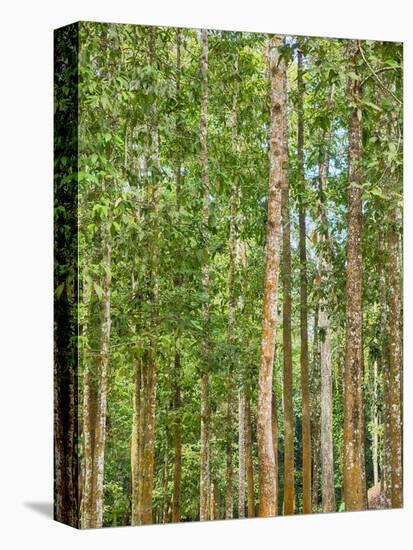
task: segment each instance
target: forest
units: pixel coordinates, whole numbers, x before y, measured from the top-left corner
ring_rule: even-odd
[[[403,48],[401,43],[82,22],[55,31],[55,519],[73,526],[87,528],[403,507],[403,340],[402,243],[403,173]]]

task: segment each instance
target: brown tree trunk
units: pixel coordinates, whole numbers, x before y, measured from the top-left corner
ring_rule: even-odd
[[[152,509],[154,462],[155,422],[156,396],[158,322],[158,290],[159,286],[158,279],[158,213],[159,177],[160,170],[159,159],[159,143],[157,105],[153,102],[150,113],[150,122],[151,144],[150,152],[151,158],[151,183],[148,193],[151,203],[151,217],[150,221],[152,232],[150,245],[151,295],[151,330],[149,346],[147,357],[146,370],[145,407],[144,444],[142,462],[143,473],[142,496],[142,524],[149,524],[153,523]],[[156,30],[151,28],[149,48],[151,65],[155,66],[156,42]]]
[[[281,38],[274,36],[270,41],[268,54],[270,71],[270,94],[271,100],[269,138],[269,160],[270,166],[269,177],[268,211],[266,243],[266,261],[264,285],[263,316],[263,325],[259,374],[257,429],[259,469],[259,510],[260,516],[271,516],[276,514],[276,507],[275,500],[276,494],[275,463],[272,435],[272,387],[277,305],[278,284],[280,259],[281,193],[282,184],[286,174],[282,166],[285,161],[284,133],[283,129],[287,115],[285,96],[283,82],[286,71],[285,60],[280,56],[279,48],[282,44]]]
[[[247,394],[245,397],[245,460],[246,468],[247,490],[247,499],[248,517],[250,518],[255,517],[255,502],[254,479],[253,461],[252,442],[251,417],[249,397]]]
[[[323,512],[332,512],[336,510],[334,478],[333,435],[332,388],[332,361],[331,338],[331,323],[328,312],[328,280],[331,270],[332,245],[329,241],[326,194],[328,183],[329,147],[331,128],[330,123],[330,129],[324,131],[322,139],[324,148],[319,163],[319,189],[318,212],[318,222],[320,229],[320,251],[317,275],[319,299],[318,304],[318,330],[321,334],[317,339],[317,344],[320,349],[320,377],[319,381],[320,397],[320,440],[321,482],[322,504]],[[328,107],[331,107],[334,91],[333,86],[329,92]]]
[[[140,372],[140,364],[138,361],[134,361],[132,367],[132,423],[131,446],[131,521],[132,525],[139,525],[138,510],[138,481],[139,477],[138,450],[140,445],[139,438],[139,417],[140,409],[139,405],[141,373]]]
[[[169,469],[169,441],[168,434],[166,434],[165,440],[164,459],[162,479],[162,523],[168,523],[168,510],[169,504],[168,491]]]
[[[238,436],[239,456],[238,481],[239,479],[238,488],[238,518],[245,518],[245,490],[246,468],[246,420],[245,416],[246,404],[244,389],[241,384],[238,396],[238,415],[239,425]]]
[[[360,100],[361,93],[360,80],[350,75],[348,85],[350,98],[353,104],[351,108],[349,120],[349,161],[348,212],[348,227],[346,301],[346,348],[344,378],[344,496],[347,511],[366,509],[367,504],[365,468],[364,431],[363,376],[362,319],[362,219],[361,190],[362,130]],[[350,70],[359,77],[358,62],[358,41],[349,41],[348,52]]]
[[[313,457],[312,480],[312,506],[313,510],[318,509],[319,497],[320,441],[320,388],[321,384],[319,343],[318,328],[319,313],[318,296],[316,295],[316,301],[314,314],[313,333],[312,367],[311,380],[311,416],[313,443]],[[319,288],[316,281],[316,293],[319,293]]]
[[[209,464],[209,423],[210,419],[209,402],[209,380],[208,369],[209,341],[207,333],[209,314],[208,298],[204,298],[202,309],[204,332],[201,343],[201,436],[200,465],[200,521],[209,520],[210,481]],[[203,200],[203,208],[202,217],[204,246],[207,246],[208,239],[207,228],[209,217],[209,182],[207,141],[208,121],[208,31],[204,29],[201,32],[202,51],[201,70],[201,107],[200,130],[200,157]],[[204,295],[208,297],[209,283],[209,267],[206,261],[202,268],[202,284]]]
[[[276,505],[276,515],[278,515],[278,498],[279,494],[278,471],[278,408],[277,399],[275,391],[273,391],[272,400],[272,431],[274,454],[275,469],[276,489],[275,499]]]
[[[142,522],[142,504],[143,494],[144,472],[144,448],[146,441],[145,432],[146,434],[146,414],[147,416],[146,407],[147,403],[146,394],[146,353],[145,356],[145,361],[142,361],[140,372],[139,412],[138,439],[140,443],[138,447],[137,466],[138,475],[137,516],[137,523],[139,526]]]
[[[229,253],[230,257],[229,268],[229,304],[228,327],[228,342],[230,346],[234,344],[235,340],[234,336],[236,303],[235,288],[235,280],[237,257],[236,219],[237,214],[238,175],[236,167],[233,176],[231,199],[230,227],[229,244],[230,249]],[[226,450],[227,460],[226,483],[226,519],[233,519],[233,446],[232,442],[233,432],[233,421],[234,399],[233,384],[234,386],[234,369],[233,352],[231,351],[231,356],[229,360],[229,369],[227,395],[227,417]],[[237,142],[238,138],[238,72],[237,63],[235,63],[234,74],[234,84],[232,114],[232,137],[233,151],[235,158],[238,152]]]
[[[391,508],[391,462],[390,441],[391,437],[390,414],[390,389],[389,385],[390,381],[390,369],[389,365],[390,361],[388,315],[387,281],[386,276],[388,270],[386,260],[385,245],[384,216],[379,225],[378,241],[379,261],[379,269],[380,309],[380,337],[381,341],[380,362],[380,367],[382,375],[383,393],[383,439],[382,462],[382,499],[384,508]]]
[[[181,374],[180,355],[178,350],[176,350],[175,353],[174,394],[173,402],[174,412],[173,436],[174,452],[174,481],[173,488],[172,511],[172,522],[180,522],[180,500],[181,490],[182,468],[182,447],[181,424],[181,395],[180,390]]]
[[[379,431],[378,408],[378,379],[377,360],[374,359],[372,367],[372,372],[370,373],[371,381],[371,410],[372,432],[372,451],[373,473],[373,483],[375,487],[378,484],[379,480],[379,469],[378,452],[379,446],[378,429]]]
[[[303,199],[305,188],[304,161],[304,115],[303,108],[304,88],[302,70],[302,52],[298,49],[297,56],[297,65],[298,69],[297,76],[298,108],[298,137],[297,150],[300,176],[299,213],[299,239],[300,261],[300,332],[301,352],[300,357],[302,402],[302,427],[303,449],[303,513],[312,513],[311,484],[311,437],[309,391],[308,372],[308,337],[307,272],[306,229],[306,214]]]
[[[294,428],[293,395],[292,348],[291,323],[292,308],[291,303],[291,252],[290,229],[289,194],[287,169],[288,155],[288,134],[287,119],[285,117],[283,127],[283,141],[284,157],[283,168],[284,176],[282,184],[282,268],[283,294],[283,381],[284,425],[284,490],[283,511],[284,515],[294,514],[295,508],[294,462]],[[284,100],[286,103],[286,74],[283,74],[283,90]]]
[[[402,454],[402,413],[401,409],[402,389],[402,304],[401,271],[398,225],[400,214],[395,208],[390,223],[388,239],[389,257],[389,313],[390,361],[389,380],[390,444],[391,466],[391,508],[399,508],[403,507],[403,477]]]
[[[99,332],[96,340],[99,350],[92,350],[93,358],[86,362],[84,373],[83,400],[84,467],[84,484],[82,494],[82,528],[92,528],[103,527],[103,481],[107,402],[107,387],[109,355],[110,329],[111,324],[110,311],[111,248],[109,235],[108,224],[105,224],[102,231],[102,277],[101,281],[102,295],[102,300],[98,302],[93,300],[91,306],[92,315],[95,317],[94,322]]]
[[[333,430],[332,419],[332,379],[331,350],[331,330],[330,323],[326,309],[326,303],[320,304],[319,323],[319,327],[322,332],[320,360],[321,368],[321,439],[320,443],[321,457],[322,489],[322,498],[323,512],[331,512],[336,511],[334,480]]]

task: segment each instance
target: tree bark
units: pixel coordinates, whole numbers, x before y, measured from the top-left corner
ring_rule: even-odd
[[[180,355],[178,350],[176,350],[174,362],[175,366],[174,381],[174,397],[173,401],[174,413],[173,436],[174,452],[174,481],[173,488],[172,511],[172,522],[180,522],[180,499],[181,491],[182,469],[182,447],[181,424],[181,401],[180,382],[181,374]]]
[[[271,100],[269,138],[269,182],[265,277],[264,282],[263,322],[259,376],[257,430],[259,471],[259,510],[260,516],[271,516],[276,514],[276,507],[275,501],[276,493],[275,462],[272,435],[272,387],[278,288],[280,257],[281,189],[285,175],[283,164],[285,160],[285,149],[283,144],[284,134],[283,129],[287,115],[283,81],[286,71],[285,60],[280,56],[279,48],[282,44],[281,38],[273,36],[270,41],[268,54],[270,71],[270,96]]]
[[[311,380],[311,416],[313,443],[313,457],[312,480],[312,509],[317,511],[319,502],[319,495],[320,443],[320,391],[321,383],[319,343],[319,322],[319,299],[318,295],[319,291],[319,283],[316,282],[316,301],[314,314],[313,333],[312,367]]]
[[[246,468],[246,400],[243,388],[241,386],[238,396],[238,408],[239,430],[238,436],[239,456],[238,481],[239,479],[238,488],[238,518],[245,518],[245,490]]]
[[[272,400],[272,431],[274,454],[275,469],[276,489],[275,499],[276,507],[276,515],[278,515],[278,500],[279,494],[278,471],[278,408],[277,399],[275,391],[273,391]]]
[[[102,295],[101,302],[92,301],[91,307],[92,315],[97,318],[98,335],[95,342],[99,347],[98,351],[92,349],[93,358],[86,362],[84,373],[83,406],[84,460],[84,484],[82,494],[82,528],[97,528],[103,526],[103,485],[104,457],[106,430],[107,390],[110,332],[111,321],[110,312],[111,248],[109,234],[108,223],[105,223],[102,232],[102,277],[101,281]]]
[[[254,479],[253,459],[252,442],[251,417],[250,408],[250,400],[248,394],[245,397],[245,460],[246,468],[247,490],[247,499],[248,517],[250,518],[255,517],[255,502]]]
[[[139,362],[135,360],[132,365],[132,423],[131,446],[131,521],[132,525],[139,525],[138,508],[138,481],[139,477],[138,450],[140,445],[139,438],[139,417],[140,409],[139,404],[141,375]]]
[[[344,376],[344,496],[347,511],[366,509],[367,502],[365,468],[363,382],[362,318],[362,218],[361,191],[362,129],[360,104],[361,94],[360,80],[350,75],[348,83],[349,96],[353,104],[350,111],[349,124],[349,151],[348,224],[346,303],[346,348]],[[358,41],[349,41],[348,52],[350,70],[359,77],[358,61]]]
[[[388,314],[387,281],[386,274],[388,273],[387,258],[385,246],[384,215],[379,225],[378,240],[379,262],[379,279],[380,301],[380,337],[381,341],[380,360],[380,367],[382,375],[383,393],[383,439],[382,462],[382,492],[383,508],[391,508],[391,462],[390,441],[391,437],[390,414],[390,372],[390,360]]]
[[[293,394],[292,349],[291,322],[292,309],[291,300],[291,253],[289,195],[287,167],[288,157],[288,130],[286,117],[283,122],[283,147],[284,151],[283,170],[281,218],[282,222],[282,270],[283,292],[283,375],[284,419],[284,492],[283,509],[284,515],[294,514],[295,508],[294,463],[294,427]],[[283,74],[283,91],[284,101],[286,104],[286,74]]]
[[[374,359],[370,374],[371,380],[371,412],[372,434],[372,451],[373,473],[373,485],[376,486],[379,481],[379,473],[378,454],[379,444],[378,431],[379,427],[378,414],[378,379],[377,360]]]
[[[395,207],[390,223],[388,239],[389,257],[389,335],[390,339],[389,372],[389,387],[390,437],[391,473],[391,508],[401,508],[403,504],[403,477],[402,454],[402,413],[401,409],[402,389],[402,305],[401,272],[398,229],[399,213]]]
[[[321,248],[319,262],[320,294],[318,327],[322,335],[320,339],[320,375],[321,389],[320,412],[321,435],[320,439],[322,500],[323,512],[332,512],[336,510],[334,479],[334,466],[332,410],[332,361],[331,338],[331,324],[327,309],[328,305],[326,297],[328,293],[328,277],[331,270],[331,264],[329,260],[329,243],[327,227],[327,218],[325,193],[327,189],[329,154],[327,142],[320,164],[319,187],[319,224],[322,229],[320,237],[321,243]]]
[[[297,76],[298,108],[298,138],[297,149],[300,179],[299,210],[299,239],[300,261],[300,335],[301,351],[300,358],[302,403],[302,427],[303,449],[303,513],[312,513],[311,484],[311,436],[309,390],[308,373],[308,331],[307,266],[306,235],[306,212],[303,203],[303,198],[305,190],[304,157],[304,109],[303,105],[304,95],[304,90],[302,62],[302,52],[298,49],[297,56],[297,65],[298,69]]]
[[[159,289],[158,274],[158,235],[159,231],[158,224],[159,176],[160,172],[159,151],[158,116],[156,102],[151,105],[149,126],[151,137],[151,146],[150,150],[151,160],[151,183],[148,192],[151,203],[151,218],[150,223],[151,227],[150,258],[151,288],[150,339],[146,366],[145,413],[143,460],[142,464],[143,470],[142,499],[142,524],[153,524],[152,511],[154,461],[155,425],[156,396],[158,321],[158,293]],[[150,61],[153,66],[155,65],[156,46],[156,28],[151,28],[149,40]]]
[[[323,512],[331,512],[336,511],[334,480],[333,428],[332,423],[332,376],[331,353],[331,330],[330,323],[326,309],[326,303],[321,305],[319,317],[319,326],[322,332],[320,360],[321,366],[321,446],[320,444],[321,456],[322,488],[322,498]]]
[[[237,266],[237,240],[236,233],[237,211],[238,177],[236,163],[233,178],[231,197],[230,227],[229,244],[229,301],[228,324],[228,342],[230,346],[234,346],[235,340],[234,335],[235,323],[236,299],[235,292],[235,278]],[[226,477],[226,519],[233,519],[233,446],[232,442],[233,430],[234,392],[233,393],[234,377],[234,370],[233,351],[229,359],[229,366],[227,396],[227,418],[226,451],[227,466]],[[237,158],[238,150],[237,144],[238,136],[238,71],[237,62],[235,62],[234,73],[234,83],[231,127],[232,125],[232,141],[234,158]]]

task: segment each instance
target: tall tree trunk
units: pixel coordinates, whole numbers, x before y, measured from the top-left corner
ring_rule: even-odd
[[[372,430],[372,451],[373,473],[373,484],[376,485],[379,481],[379,464],[378,455],[379,443],[378,432],[379,428],[378,411],[378,378],[377,359],[374,359],[371,374],[370,372],[371,380],[371,408]]]
[[[139,526],[142,522],[142,507],[143,495],[144,473],[144,448],[146,441],[146,418],[147,414],[146,409],[147,404],[146,393],[146,353],[145,356],[145,360],[142,361],[140,372],[139,410],[138,439],[140,443],[138,447],[137,466],[138,475],[137,502],[137,523]]]
[[[308,372],[308,337],[307,272],[306,229],[306,212],[303,203],[303,198],[305,190],[304,157],[304,114],[303,107],[304,91],[302,61],[302,52],[298,49],[297,56],[297,65],[298,69],[297,76],[298,108],[298,137],[297,150],[300,176],[299,213],[299,239],[300,261],[300,332],[301,352],[300,357],[302,402],[302,427],[303,449],[303,513],[312,513],[311,484],[311,437],[309,391]]]
[[[401,409],[402,389],[402,307],[401,270],[398,224],[400,215],[395,207],[390,223],[388,239],[389,259],[389,326],[390,348],[389,360],[390,365],[389,376],[389,387],[390,437],[391,473],[391,508],[401,508],[403,504],[403,478],[402,455],[402,413]]]
[[[320,440],[321,458],[322,488],[322,500],[323,512],[331,512],[336,511],[334,480],[333,428],[332,423],[332,379],[331,350],[331,330],[330,323],[326,309],[327,305],[324,303],[320,305],[319,322],[319,328],[322,330],[320,359],[321,369],[321,442]]]
[[[168,508],[169,504],[168,500],[168,489],[169,467],[169,441],[168,434],[166,434],[165,441],[164,457],[162,487],[162,523],[168,523]]]
[[[259,469],[259,510],[260,516],[271,516],[276,514],[276,484],[274,450],[272,436],[272,387],[276,324],[277,302],[280,256],[281,196],[281,190],[285,173],[283,166],[285,160],[284,133],[283,129],[287,115],[284,86],[283,82],[286,72],[285,60],[280,56],[279,47],[283,44],[279,37],[273,36],[270,41],[268,54],[270,71],[270,94],[271,100],[269,138],[269,160],[270,166],[269,177],[268,211],[266,245],[266,261],[264,285],[263,316],[263,325],[259,374],[257,430]]]
[[[139,525],[138,510],[138,481],[139,477],[138,450],[140,445],[139,438],[139,417],[140,409],[139,405],[140,387],[141,376],[140,369],[140,362],[135,360],[132,365],[132,419],[131,450],[131,521],[132,525]]]
[[[332,361],[331,338],[331,323],[327,312],[328,303],[326,297],[328,293],[327,287],[329,274],[331,268],[328,249],[329,245],[327,226],[327,218],[325,193],[327,188],[328,174],[329,153],[327,144],[320,163],[319,188],[319,221],[321,229],[321,249],[319,263],[320,292],[322,297],[319,304],[319,313],[318,326],[321,331],[320,344],[320,380],[321,384],[320,417],[321,430],[320,435],[322,502],[323,512],[332,512],[336,510],[334,479],[333,425],[332,420]]]
[[[311,382],[311,416],[313,443],[312,493],[312,506],[313,510],[318,509],[319,499],[319,471],[320,467],[319,463],[320,459],[320,387],[321,383],[320,378],[320,361],[318,328],[319,312],[318,297],[316,296],[316,301],[314,314],[313,333],[312,367]],[[319,292],[319,287],[316,291]]]
[[[107,395],[110,331],[111,322],[110,314],[111,249],[108,222],[102,228],[102,277],[101,281],[102,299],[97,304],[94,299],[91,305],[91,310],[97,319],[98,336],[96,340],[99,350],[93,350],[94,356],[91,360],[86,362],[84,376],[83,414],[84,422],[83,430],[84,436],[84,485],[82,495],[82,528],[95,528],[103,526],[103,487],[104,457],[106,429]]]
[[[388,271],[385,250],[384,216],[379,225],[378,239],[379,263],[380,314],[380,337],[381,341],[380,360],[380,366],[382,374],[383,392],[383,439],[382,462],[382,495],[383,505],[386,509],[391,507],[391,462],[390,441],[391,437],[390,414],[390,386],[389,388],[390,380],[390,360],[388,316],[387,282],[386,275]]]
[[[273,391],[272,402],[272,431],[274,454],[275,468],[276,490],[275,500],[276,504],[276,514],[278,514],[278,498],[279,494],[278,473],[278,408],[277,399],[275,391]]]
[[[294,463],[294,427],[293,394],[292,349],[291,322],[292,309],[291,300],[291,253],[290,228],[289,195],[287,166],[288,158],[288,130],[286,117],[283,124],[283,147],[284,151],[283,168],[284,175],[282,185],[282,270],[283,292],[283,375],[284,419],[284,492],[283,509],[284,515],[294,514],[295,508]],[[286,103],[286,74],[283,74],[283,90],[284,100]]]
[[[255,502],[254,479],[253,459],[252,442],[251,417],[250,406],[250,399],[247,394],[245,397],[245,462],[246,468],[247,490],[247,499],[248,517],[250,518],[255,517]]]
[[[202,267],[202,284],[204,296],[204,302],[202,308],[202,312],[204,327],[204,333],[201,343],[201,436],[200,465],[200,521],[209,520],[209,505],[208,507],[210,488],[209,457],[209,423],[210,419],[209,402],[209,380],[208,371],[209,339],[207,334],[209,314],[208,296],[209,286],[209,264],[205,261]],[[202,218],[204,247],[208,241],[207,229],[209,218],[209,182],[207,136],[208,126],[208,31],[204,29],[201,32],[202,51],[201,70],[201,106],[200,129],[200,157],[202,184],[203,205]]]
[[[348,227],[346,301],[346,347],[344,381],[344,494],[346,510],[361,510],[366,508],[367,502],[365,468],[363,382],[362,318],[362,217],[361,190],[362,130],[360,101],[361,91],[358,64],[358,41],[351,41],[347,47],[351,73],[348,85],[350,98],[353,104],[351,108],[349,120],[349,161],[348,212]],[[357,77],[353,78],[353,72]]]
[[[238,481],[239,479],[238,488],[238,518],[245,518],[245,490],[246,468],[246,436],[245,432],[246,428],[246,417],[245,419],[246,399],[243,389],[241,386],[238,396],[238,408],[239,430],[238,436],[239,456]]]
[[[234,336],[235,324],[236,299],[235,292],[235,280],[237,257],[237,242],[236,231],[238,180],[237,167],[233,175],[231,199],[230,226],[229,245],[230,249],[229,254],[229,304],[228,327],[228,342],[230,346],[234,344],[235,340]],[[227,397],[227,417],[226,450],[227,460],[226,483],[226,519],[231,519],[233,516],[233,446],[232,442],[233,432],[233,421],[234,399],[233,384],[234,386],[234,363],[233,359],[234,353],[231,349],[231,356],[229,360],[229,367]],[[238,71],[237,62],[235,62],[234,73],[234,83],[232,113],[232,136],[233,152],[235,159],[238,152],[237,142],[238,138]]]
[[[150,317],[151,331],[146,367],[147,371],[145,396],[146,400],[145,409],[145,431],[143,455],[142,518],[142,524],[149,524],[153,523],[152,510],[154,463],[155,424],[156,395],[158,320],[158,234],[159,230],[158,225],[159,176],[160,172],[159,152],[158,117],[156,102],[151,105],[150,122],[151,146],[150,150],[151,160],[151,182],[149,192],[151,204],[151,241],[150,245],[151,295],[151,313]],[[150,54],[150,61],[153,67],[155,65],[156,45],[156,29],[151,28],[149,46]]]
[[[174,364],[175,368],[173,385],[174,387],[173,408],[174,412],[173,431],[174,461],[174,475],[172,505],[172,522],[180,522],[180,505],[182,470],[182,454],[181,415],[181,359],[176,335],[175,340],[175,353]],[[181,68],[181,50],[182,36],[181,29],[177,29],[176,38],[176,89],[177,105],[180,106],[181,96],[180,86]],[[181,173],[181,153],[178,148],[176,172],[176,205],[178,217],[180,213]],[[178,137],[182,132],[179,114],[176,121],[176,129]],[[181,285],[181,277],[175,276],[175,286]]]
[[[175,367],[174,380],[174,396],[173,400],[174,414],[173,434],[174,454],[174,481],[173,488],[172,511],[172,522],[180,522],[180,499],[181,491],[182,469],[182,447],[181,424],[181,404],[180,381],[181,376],[180,353],[176,349],[174,363]]]

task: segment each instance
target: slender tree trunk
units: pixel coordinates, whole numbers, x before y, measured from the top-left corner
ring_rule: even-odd
[[[315,297],[316,301],[314,314],[313,333],[312,367],[311,382],[311,416],[313,443],[313,457],[312,480],[312,506],[313,510],[318,509],[319,499],[319,484],[320,478],[319,474],[320,464],[320,389],[321,383],[319,343],[319,309],[318,296]],[[319,288],[317,284],[316,292],[319,293]]]
[[[163,492],[162,498],[163,502],[162,503],[162,523],[168,523],[168,508],[169,504],[168,499],[168,489],[169,467],[169,441],[168,434],[166,434],[165,442],[164,457],[162,486],[162,494]]]
[[[308,314],[307,283],[307,262],[306,239],[306,214],[303,199],[305,188],[304,159],[304,115],[303,108],[304,88],[302,70],[302,52],[298,49],[297,56],[298,69],[297,78],[298,104],[298,140],[297,147],[300,175],[299,224],[300,275],[300,332],[301,352],[300,357],[302,402],[302,426],[303,448],[303,513],[312,513],[311,484],[311,437],[308,368],[308,333],[307,318]]]
[[[269,178],[268,211],[266,243],[266,261],[264,285],[263,316],[263,325],[259,374],[257,431],[259,470],[259,494],[260,516],[272,516],[276,514],[276,484],[274,450],[272,436],[272,387],[276,324],[277,302],[280,256],[281,190],[285,173],[283,166],[285,160],[284,133],[283,129],[287,114],[283,81],[286,71],[285,60],[280,56],[279,48],[282,44],[281,39],[275,36],[270,39],[268,55],[269,59],[271,100],[270,115],[269,144],[269,161],[270,165]]]
[[[401,270],[398,227],[399,213],[395,208],[390,223],[388,239],[389,257],[389,326],[390,348],[389,394],[390,430],[391,479],[391,508],[401,508],[403,504],[403,477],[402,454],[402,413],[401,409],[402,387],[402,305]]]
[[[93,350],[94,357],[85,364],[84,379],[83,412],[84,424],[84,484],[82,498],[82,528],[95,528],[103,526],[103,481],[107,402],[107,385],[109,354],[110,330],[111,323],[110,312],[111,247],[107,222],[103,227],[102,234],[102,300],[97,303],[94,299],[91,305],[92,315],[97,317],[97,327],[99,331],[96,343],[99,347],[99,351]]]
[[[228,343],[233,346],[235,341],[234,337],[236,304],[235,287],[235,280],[237,257],[236,221],[237,214],[238,175],[235,168],[232,185],[231,202],[230,225],[229,245],[230,249],[229,253],[230,257],[229,268],[229,305],[228,328]],[[226,478],[226,519],[233,519],[233,446],[232,442],[233,430],[234,392],[233,393],[234,377],[234,368],[233,353],[231,350],[231,356],[229,362],[228,389],[227,390],[227,417],[226,450],[227,465]],[[238,152],[237,144],[238,136],[238,70],[237,63],[235,63],[234,74],[234,84],[232,114],[232,140],[234,157]]]
[[[365,469],[364,432],[363,377],[362,321],[362,226],[361,185],[362,134],[361,111],[359,105],[361,93],[360,80],[349,76],[349,96],[354,104],[351,108],[349,122],[349,175],[348,198],[348,226],[346,304],[346,347],[344,381],[344,494],[346,509],[350,511],[366,509],[367,503]],[[351,72],[359,76],[357,60],[358,56],[358,41],[350,41],[348,52]]]
[[[292,348],[291,323],[292,308],[291,301],[291,252],[290,229],[289,194],[287,169],[288,155],[288,137],[287,118],[285,118],[283,126],[283,139],[284,159],[283,168],[284,176],[282,186],[282,267],[283,293],[283,384],[284,406],[284,494],[283,509],[284,515],[294,514],[295,508],[294,463],[294,428],[293,395]],[[286,74],[283,74],[283,90],[284,100],[286,103]]]
[[[132,525],[139,525],[138,510],[138,481],[139,477],[138,450],[140,445],[139,438],[139,417],[140,409],[139,405],[141,373],[140,372],[140,364],[138,361],[134,361],[132,367],[133,370],[132,375],[132,410],[133,408],[132,421],[131,448],[131,519]]]
[[[275,497],[276,507],[276,515],[278,515],[278,499],[279,495],[278,472],[278,408],[277,399],[275,391],[273,391],[272,402],[272,431],[274,454],[275,469],[276,487],[276,493]]]
[[[174,412],[173,439],[174,443],[174,480],[173,489],[172,512],[172,522],[180,522],[180,498],[181,490],[182,468],[182,447],[181,424],[181,405],[180,382],[181,373],[180,358],[179,350],[176,350],[174,364],[175,364],[174,383],[174,400],[173,398]]]
[[[151,147],[150,151],[151,157],[151,185],[149,190],[151,205],[151,225],[152,231],[150,257],[151,281],[151,333],[148,354],[145,399],[146,397],[145,413],[145,431],[143,457],[142,518],[142,524],[149,524],[153,523],[152,509],[154,462],[155,422],[156,395],[158,320],[158,231],[158,216],[159,172],[160,168],[159,161],[159,150],[158,117],[156,103],[152,103],[150,117]],[[150,35],[150,64],[155,65],[156,41],[156,31],[152,27]]]
[[[209,520],[209,509],[208,505],[210,490],[209,455],[209,422],[210,418],[209,403],[209,384],[208,367],[209,341],[207,333],[209,314],[208,298],[205,298],[202,308],[202,313],[204,325],[204,333],[201,344],[201,415],[200,488],[200,521]],[[200,158],[202,182],[203,206],[202,218],[204,247],[208,244],[207,228],[209,217],[209,182],[207,141],[208,121],[208,31],[203,29],[201,33],[202,50],[201,73],[201,107],[200,130]],[[209,267],[206,261],[202,268],[202,284],[204,295],[208,297],[209,283]]]
[[[241,386],[238,396],[238,408],[239,430],[238,436],[239,450],[239,464],[238,503],[238,518],[245,518],[245,490],[246,468],[246,439],[245,435],[246,425],[245,415],[246,401],[244,392]]]
[[[251,417],[249,397],[247,394],[245,397],[245,462],[246,468],[247,490],[247,499],[248,517],[250,518],[255,517],[255,502],[254,479],[253,459],[252,442]]]
[[[371,384],[372,389],[371,396],[372,394],[371,405],[372,431],[372,451],[373,473],[373,484],[376,485],[379,481],[379,472],[378,455],[379,443],[378,432],[379,426],[377,405],[378,401],[378,392],[377,394],[378,387],[378,383],[377,379],[378,375],[377,366],[377,360],[375,359],[373,363],[373,366],[371,375],[372,379]]]
[[[332,379],[331,350],[331,330],[330,323],[326,309],[326,303],[322,303],[319,315],[319,326],[322,332],[320,360],[321,366],[321,459],[322,485],[322,498],[323,512],[331,512],[336,511],[334,480],[334,465],[333,442],[332,417]]]
[[[146,442],[146,407],[147,403],[146,394],[146,378],[145,374],[147,370],[146,367],[146,360],[143,360],[141,365],[140,374],[139,408],[138,439],[139,442],[137,460],[138,484],[137,493],[138,491],[137,500],[137,523],[139,526],[142,522],[142,506],[143,494],[144,472],[144,449]]]
[[[380,366],[382,374],[383,392],[383,440],[382,463],[382,498],[384,508],[391,508],[391,462],[390,441],[391,435],[390,416],[390,412],[389,408],[390,404],[390,372],[389,361],[390,353],[389,347],[388,314],[387,283],[386,277],[387,267],[385,248],[384,223],[384,217],[379,227],[378,242],[379,260],[379,269],[380,309],[380,335],[381,341]]]
[[[321,245],[319,273],[322,299],[320,298],[318,326],[321,332],[320,345],[320,375],[321,389],[320,412],[320,425],[321,429],[320,437],[321,473],[322,504],[324,512],[332,512],[336,510],[334,479],[333,427],[332,422],[332,361],[331,338],[331,324],[327,310],[328,304],[325,297],[328,293],[326,287],[328,283],[328,274],[331,268],[328,258],[328,237],[327,228],[321,231]],[[325,199],[325,195],[327,184],[329,155],[326,149],[320,164],[320,198],[319,202],[320,216],[320,227],[326,227],[327,217]]]

